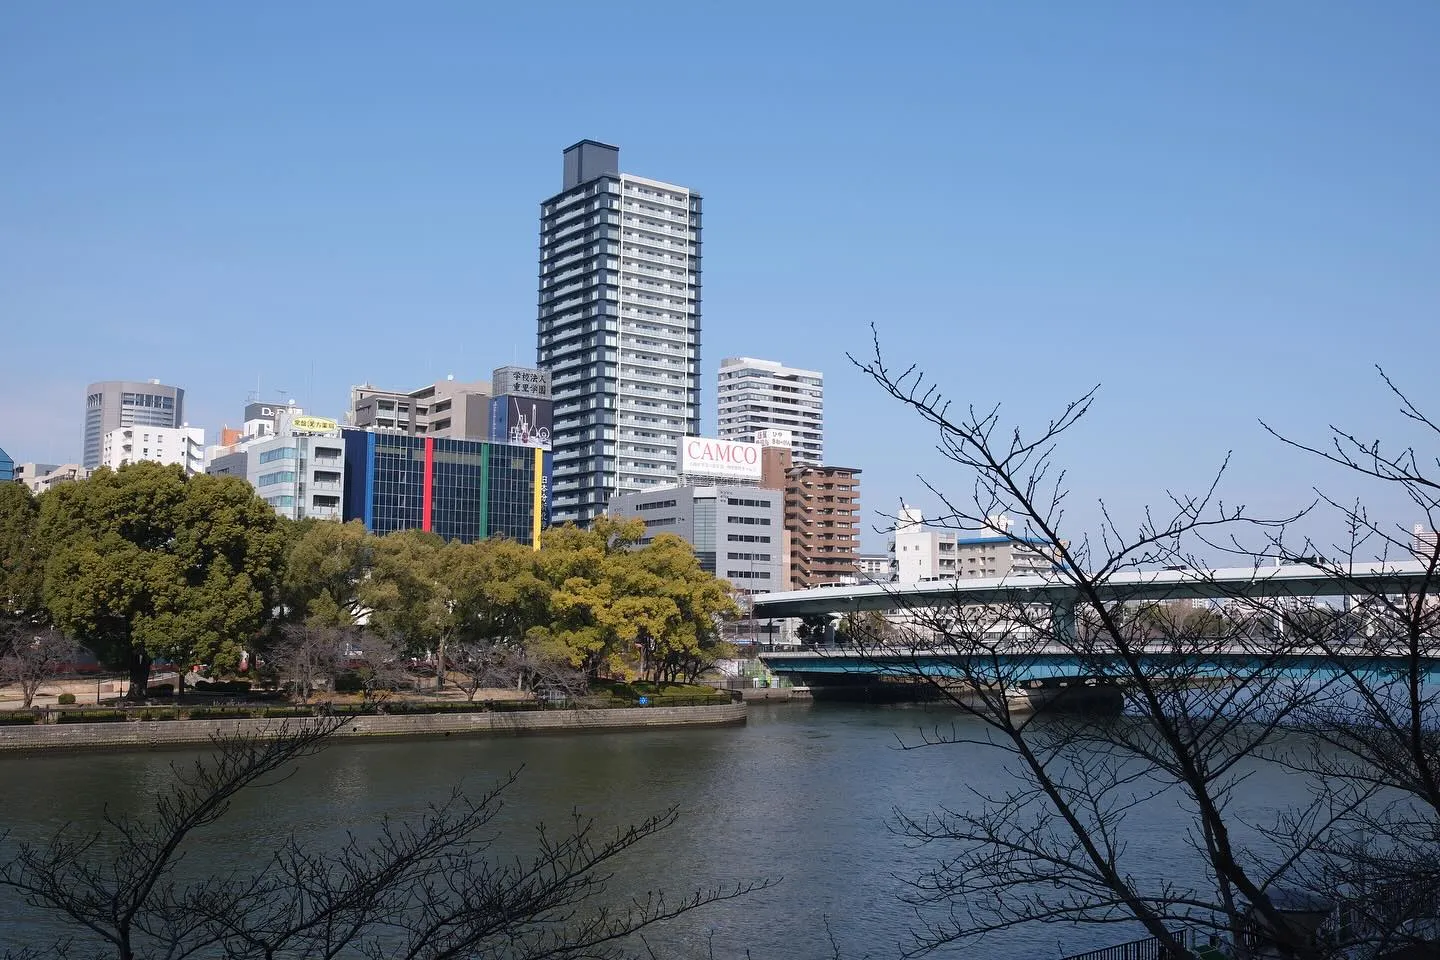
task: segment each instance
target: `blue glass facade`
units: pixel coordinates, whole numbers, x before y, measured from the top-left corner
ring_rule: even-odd
[[[347,429],[342,431],[345,447],[343,520],[361,520],[369,531],[380,534],[409,529],[431,530],[446,538],[467,542],[499,535],[530,545],[537,543],[536,504],[543,502],[544,451],[518,445],[447,438],[430,438]]]
[[[14,477],[14,460],[0,447],[0,482],[12,481]]]

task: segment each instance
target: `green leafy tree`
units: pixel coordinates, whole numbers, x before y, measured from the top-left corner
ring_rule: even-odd
[[[654,611],[659,600],[664,617],[637,616],[637,639],[642,657],[642,673],[658,683],[692,678],[719,658],[734,652],[732,647],[720,638],[720,623],[737,618],[741,614],[729,584],[703,570],[691,546],[678,536],[667,534],[656,537],[652,543],[632,553],[629,564],[633,578],[626,585],[626,598],[619,603],[622,615],[630,604],[638,604],[641,609]]]
[[[644,536],[643,520],[620,521],[601,516],[587,531],[568,526],[546,533],[539,556],[539,574],[552,588],[548,621],[531,629],[526,642],[564,659],[593,679],[622,666],[619,643],[628,630],[617,607],[617,582],[628,560],[628,553]]]
[[[369,611],[369,628],[387,638],[396,650],[410,656],[434,655],[437,667],[437,688],[444,684],[446,650],[457,629],[454,592],[455,577],[452,568],[455,556],[465,548],[460,543],[448,543],[435,533],[414,530],[397,532],[376,539],[371,574],[360,586],[359,597]]]
[[[346,523],[306,520],[292,524],[284,568],[283,593],[287,620],[310,622],[317,626],[348,628],[355,626],[365,612],[359,594],[373,564],[376,539],[359,520]]]
[[[601,518],[586,532],[567,527],[548,535],[539,558],[541,576],[552,586],[550,619],[530,631],[530,643],[563,657],[593,678],[634,665],[641,674],[658,681],[692,673],[725,651],[718,635],[719,621],[739,613],[728,585],[701,569],[692,548],[678,537],[663,535],[644,545],[644,521]]]
[[[89,647],[105,662],[130,672],[130,698],[143,700],[152,662],[161,657],[180,663],[200,661],[234,668],[276,608],[284,542],[282,522],[242,479],[202,475],[188,478],[180,467],[141,462],[113,471],[104,468],[85,481],[59,487],[42,498],[39,536],[54,547],[46,568],[44,594],[55,624]]]
[[[33,621],[44,618],[43,590],[45,557],[41,540],[37,535],[39,520],[39,508],[35,499],[24,485],[17,483],[0,483],[0,620]]]

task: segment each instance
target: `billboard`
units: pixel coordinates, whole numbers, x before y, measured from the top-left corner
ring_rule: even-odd
[[[299,415],[302,411],[297,405],[282,403],[273,403],[251,402],[246,405],[244,412],[244,421],[261,420],[274,421],[280,414],[285,413],[292,415]]]
[[[505,366],[494,370],[492,376],[493,396],[511,395],[538,398],[551,398],[551,376],[548,371],[512,366]]]
[[[338,422],[332,419],[308,416],[296,416],[289,421],[291,429],[300,431],[319,432],[332,432],[338,429]]]
[[[551,450],[551,434],[553,427],[553,404],[552,400],[513,395],[493,397],[490,402],[490,423],[488,436],[491,441],[512,443],[545,450]]]
[[[761,446],[754,443],[695,437],[686,437],[681,441],[680,456],[680,473],[688,477],[711,477],[735,479],[760,480],[762,476]]]
[[[775,428],[754,431],[754,442],[761,447],[774,447],[791,448],[793,439],[793,435],[790,430]]]

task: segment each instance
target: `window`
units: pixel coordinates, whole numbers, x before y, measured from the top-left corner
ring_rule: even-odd
[[[727,516],[727,522],[740,525],[771,525],[771,518],[766,518],[735,516]]]
[[[294,482],[297,474],[293,471],[278,471],[267,474],[262,474],[258,479],[258,486],[266,486],[278,483],[290,482]]]
[[[293,447],[285,447],[262,452],[259,457],[259,462],[262,464],[273,462],[279,460],[292,460],[297,458],[297,448]]]
[[[634,508],[637,511],[645,511],[669,508],[674,508],[677,504],[677,500],[671,499],[670,500],[658,501],[636,504]]]
[[[731,498],[727,498],[727,505],[732,506],[744,506],[768,508],[771,506],[771,500],[766,500]]]

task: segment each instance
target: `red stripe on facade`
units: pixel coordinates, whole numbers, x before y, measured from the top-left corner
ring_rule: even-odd
[[[434,437],[426,437],[424,445],[424,463],[422,513],[422,529],[427,532],[432,530],[433,493],[434,453]]]

